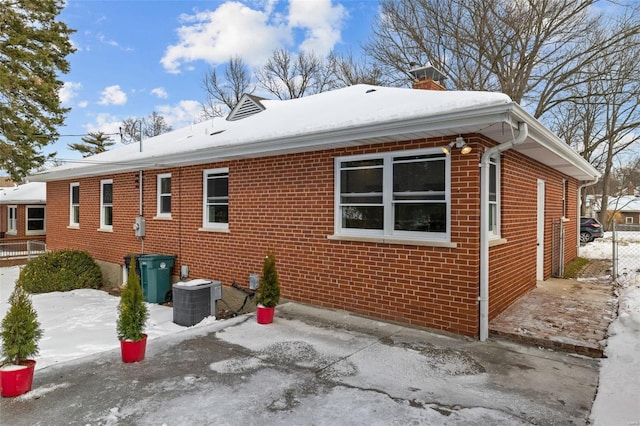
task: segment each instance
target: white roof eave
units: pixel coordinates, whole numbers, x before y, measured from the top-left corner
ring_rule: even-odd
[[[375,140],[400,141],[418,137],[425,138],[450,134],[480,132],[492,124],[507,121],[511,103],[493,106],[462,110],[450,113],[407,119],[400,119],[361,126],[355,126],[284,137],[268,138],[250,142],[208,147],[165,156],[145,156],[126,163],[108,163],[96,164],[90,167],[68,168],[60,170],[43,171],[30,177],[31,181],[50,181],[104,175],[142,170],[147,170],[208,163],[245,158],[277,155],[368,144]]]
[[[517,122],[527,122],[529,129],[529,135],[525,142],[513,149],[581,181],[594,181],[601,174],[572,149],[518,105],[512,102],[489,105],[484,105],[436,114],[368,123],[310,132],[219,144],[215,144],[215,135],[211,135],[211,146],[163,155],[144,154],[125,163],[109,162],[96,164],[91,166],[73,167],[42,172],[31,177],[31,181],[51,181],[173,167],[202,164],[246,158],[278,155],[394,141],[472,133],[484,134],[499,143],[509,142],[513,137],[512,129],[517,127]]]

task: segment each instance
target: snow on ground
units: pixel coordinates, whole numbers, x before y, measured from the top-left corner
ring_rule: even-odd
[[[607,358],[602,360],[598,392],[591,412],[591,421],[593,425],[636,424],[640,421],[640,408],[637,399],[640,392],[640,331],[640,265],[634,266],[640,257],[640,235],[629,234],[623,236],[625,243],[620,245],[620,298],[619,314],[609,328],[610,335],[606,351]],[[119,345],[116,335],[116,325],[118,298],[98,290],[73,290],[75,291],[33,295],[32,300],[44,332],[40,345],[40,355],[36,357],[38,369],[108,350],[116,349]],[[150,339],[181,332],[187,329],[172,322],[172,308],[149,303],[150,318],[145,329]],[[0,318],[3,318],[8,308],[8,299],[19,273],[19,267],[0,268]],[[610,233],[604,237],[580,248],[580,256],[595,259],[606,259],[611,257],[612,247]],[[207,318],[193,328],[206,328],[215,322],[215,318]],[[234,366],[212,364],[212,368],[227,369]],[[469,366],[456,366],[463,369]]]
[[[32,302],[43,330],[43,336],[39,343],[40,354],[36,357],[36,369],[40,369],[56,364],[93,354],[118,348],[119,344],[116,333],[117,307],[120,299],[100,290],[80,289],[67,292],[57,292],[33,295]],[[147,304],[150,314],[145,331],[151,340],[164,335],[181,331],[187,328],[173,323],[173,312],[172,308],[155,304]],[[8,308],[8,300],[19,274],[19,267],[0,268],[0,318],[4,318]],[[210,323],[215,318],[209,318],[199,324],[200,326]]]
[[[591,411],[591,423],[597,426],[640,424],[640,407],[638,403],[638,395],[640,395],[640,351],[640,232],[618,232],[618,254],[619,309],[618,316],[609,327],[609,335],[605,352],[606,358],[602,359],[598,391]],[[592,259],[612,259],[613,248],[611,232],[607,232],[604,237],[580,247],[580,256]]]

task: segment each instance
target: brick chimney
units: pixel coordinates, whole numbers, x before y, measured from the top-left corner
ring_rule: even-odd
[[[430,65],[423,67],[415,68],[409,71],[414,78],[412,86],[414,89],[427,90],[446,90],[443,83],[446,77],[442,72]]]

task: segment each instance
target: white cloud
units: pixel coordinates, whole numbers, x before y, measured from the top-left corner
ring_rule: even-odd
[[[289,25],[293,28],[300,28],[305,30],[305,38],[299,47],[302,50],[313,52],[320,56],[324,56],[329,53],[334,46],[341,40],[341,32],[347,13],[346,9],[341,5],[334,6],[331,0],[317,0],[313,1],[305,0],[290,0],[289,15]]]
[[[151,90],[151,94],[155,95],[156,96],[161,99],[165,99],[168,98],[168,94],[164,88],[162,87],[158,87]]]
[[[86,108],[88,105],[88,101],[81,101],[79,102],[78,102],[77,106],[81,108]]]
[[[79,82],[64,82],[64,83],[59,93],[61,103],[66,105],[70,104],[73,99],[77,96],[79,91],[82,87],[82,84]]]
[[[191,62],[201,60],[211,63],[224,63],[232,56],[241,56],[248,65],[253,66],[261,64],[267,59],[275,48],[291,41],[291,32],[284,23],[277,20],[271,12],[272,6],[268,3],[264,11],[252,9],[238,2],[225,2],[214,11],[206,11],[190,15],[182,15],[181,19],[183,24],[177,31],[179,39],[178,43],[167,48],[161,62],[165,69],[171,73],[179,73],[182,65]]]
[[[155,111],[162,115],[167,123],[175,129],[177,129],[200,121],[202,112],[202,107],[200,102],[192,100],[183,100],[174,105],[159,105],[155,107]]]
[[[126,93],[121,90],[119,85],[112,85],[114,86],[109,86],[104,89],[101,94],[102,96],[98,103],[101,105],[124,105],[127,101],[127,97]]]
[[[109,134],[119,133],[119,129],[122,124],[123,120],[118,117],[108,113],[100,113],[95,116],[95,120],[93,123],[89,123],[84,126],[88,132],[101,132]],[[116,136],[111,136],[113,140],[119,142],[119,136],[115,135]]]

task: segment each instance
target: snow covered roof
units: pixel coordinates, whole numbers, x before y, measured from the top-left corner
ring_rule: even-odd
[[[39,204],[46,203],[46,183],[42,182],[33,182],[13,187],[8,187],[0,188],[0,204]]]
[[[626,195],[628,196],[613,197],[609,197],[607,202],[608,206],[608,211],[629,212],[640,212],[640,197],[632,196]],[[601,198],[594,198],[592,201],[594,211],[600,211]]]
[[[498,93],[463,91],[433,91],[363,85],[354,86],[292,100],[268,100],[248,97],[244,100],[263,109],[233,121],[217,118],[142,141],[142,152],[137,144],[124,146],[35,174],[30,180],[47,181],[139,170],[209,163],[219,161],[303,152],[340,147],[473,133],[483,134],[500,143],[510,141],[518,134],[518,122],[528,122],[529,135],[526,141],[514,148],[539,161],[581,180],[592,180],[600,175],[595,169],[506,95]]]

